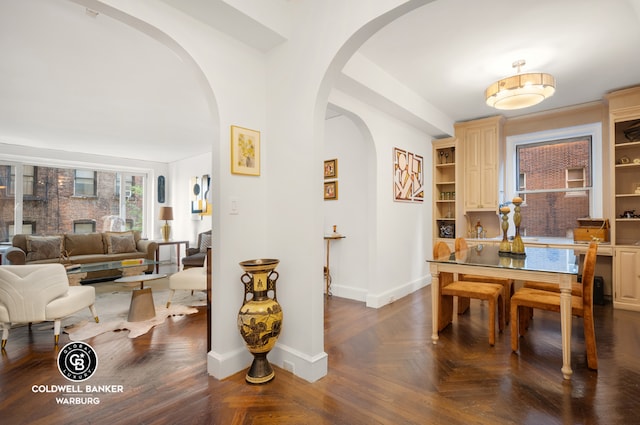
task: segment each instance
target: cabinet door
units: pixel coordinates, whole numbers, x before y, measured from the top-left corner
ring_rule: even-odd
[[[464,156],[465,210],[498,210],[498,172],[499,162],[497,129],[494,125],[467,129],[465,136]]]
[[[480,191],[481,197],[481,208],[490,209],[497,211],[498,207],[498,145],[497,132],[495,126],[482,129],[482,145],[480,148],[483,155],[481,173],[481,182],[482,186]]]
[[[464,201],[465,210],[480,208],[481,202],[481,191],[482,185],[481,181],[482,163],[482,132],[477,129],[471,129],[466,132],[464,143],[464,185],[465,190]]]
[[[614,306],[617,308],[628,309],[640,311],[640,249],[630,248],[615,248],[615,281]]]

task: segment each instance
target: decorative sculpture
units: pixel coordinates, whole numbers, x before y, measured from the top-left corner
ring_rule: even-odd
[[[513,217],[515,228],[515,236],[512,242],[511,247],[511,254],[515,256],[526,256],[525,252],[524,245],[523,241],[520,235],[520,229],[521,221],[520,206],[523,201],[521,197],[515,197],[511,202],[515,205],[514,212],[514,217]]]
[[[503,237],[501,242],[499,246],[499,254],[507,254],[511,252],[511,244],[508,239],[507,235],[508,227],[509,227],[508,216],[510,209],[508,206],[505,205],[500,207],[500,212],[502,215],[502,222],[501,226],[503,231]]]

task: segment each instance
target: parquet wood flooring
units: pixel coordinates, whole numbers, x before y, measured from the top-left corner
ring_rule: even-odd
[[[97,374],[81,385],[124,385],[123,393],[99,394],[99,405],[56,405],[55,394],[32,392],[32,385],[68,385],[57,369],[49,325],[14,328],[0,362],[0,424],[186,424],[257,425],[340,424],[351,425],[394,424],[640,424],[640,313],[612,309],[611,305],[594,307],[600,371],[587,370],[581,319],[573,318],[573,378],[570,382],[562,380],[560,369],[562,363],[559,315],[537,311],[530,331],[521,341],[521,355],[511,354],[508,329],[497,337],[495,348],[487,345],[487,305],[472,301],[471,312],[458,318],[442,332],[438,345],[431,344],[430,288],[425,288],[380,309],[368,309],[361,303],[334,297],[325,302],[325,349],[329,356],[329,375],[312,384],[278,368],[271,384],[255,386],[244,383],[244,371],[220,382],[206,373],[206,309],[194,315],[171,318],[147,334],[132,340],[116,332],[102,335],[88,341],[100,355]],[[61,345],[69,341],[67,335],[61,335]]]

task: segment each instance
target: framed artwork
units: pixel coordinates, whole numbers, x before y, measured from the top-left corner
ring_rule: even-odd
[[[202,182],[200,176],[190,177],[190,192],[191,214],[202,214],[202,207],[201,203],[202,195]]]
[[[328,160],[324,161],[324,179],[337,178],[338,174],[338,160],[336,159],[330,159],[332,160]]]
[[[232,174],[250,175],[256,176],[260,176],[260,132],[258,131],[231,125],[231,170]]]
[[[423,157],[405,150],[394,148],[393,152],[394,158],[394,165],[393,188],[395,201],[414,202],[424,202],[424,170]]]
[[[336,181],[332,181],[330,182],[325,182],[324,185],[324,199],[327,200],[337,200],[338,198],[338,182]]]
[[[190,182],[190,190],[191,212],[192,214],[207,215],[212,215],[211,194],[210,188],[211,180],[210,175],[204,174],[206,175],[191,177]]]
[[[161,175],[159,175],[157,181],[158,181],[157,188],[157,192],[158,203],[165,203],[165,177]]]

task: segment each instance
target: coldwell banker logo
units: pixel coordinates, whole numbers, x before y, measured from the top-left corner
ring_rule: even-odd
[[[94,349],[89,345],[83,342],[70,342],[64,346],[58,355],[57,361],[59,370],[62,375],[70,381],[79,382],[87,380],[94,374],[97,369],[98,363],[97,355]]]
[[[97,354],[91,346],[83,342],[70,342],[62,348],[58,354],[57,361],[58,368],[61,374],[67,379],[76,383],[84,381],[88,379],[96,372],[98,364]],[[83,389],[82,385],[73,384],[68,384],[64,385],[32,385],[32,393],[49,393],[56,394],[55,398],[56,404],[67,405],[79,405],[100,404],[101,400],[94,394],[119,393],[123,393],[124,389],[123,385],[92,385],[86,384]]]

